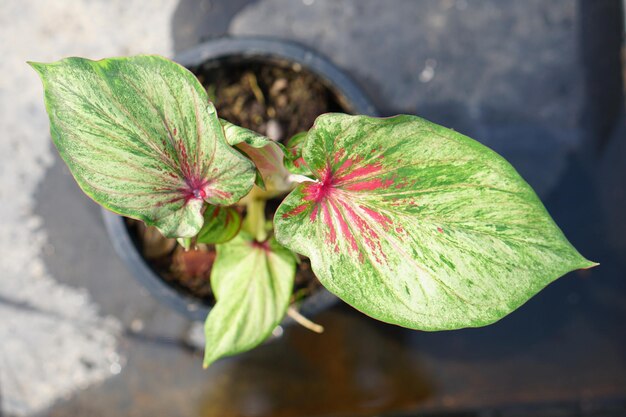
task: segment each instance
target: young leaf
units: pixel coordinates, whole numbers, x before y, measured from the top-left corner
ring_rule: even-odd
[[[206,344],[204,366],[207,367],[220,357],[233,355],[253,348],[265,340],[282,319],[288,306],[293,286],[296,262],[294,254],[277,243],[273,238],[263,243],[256,242],[248,233],[242,231],[237,237],[225,244],[217,245],[217,257],[211,273],[211,283],[217,302],[207,318],[205,325]]]
[[[276,239],[287,247],[310,258],[314,272],[328,289],[356,308],[377,319],[415,329],[436,330],[480,326],[494,322],[515,309],[548,284],[569,271],[596,265],[581,256],[557,227],[531,188],[503,158],[472,139],[414,116],[400,116],[384,119],[328,113],[319,117],[309,134],[302,152],[317,181],[302,183],[286,198],[275,215]]]
[[[292,137],[286,144],[285,159],[285,166],[293,174],[305,175],[309,176],[312,173],[302,158],[302,148],[306,140],[307,132],[300,132]]]
[[[205,90],[189,70],[164,58],[156,56],[136,56],[95,61],[79,58],[69,58],[50,64],[30,63],[43,79],[46,105],[50,119],[52,139],[76,180],[85,193],[107,209],[157,227],[167,237],[192,237],[199,231],[203,222],[201,211],[204,201],[216,205],[231,205],[248,193],[254,182],[254,169],[251,162],[227,145],[213,105],[209,103]]]
[[[232,239],[238,234],[241,227],[242,219],[241,215],[234,207],[218,207],[208,206],[204,214],[204,223],[197,237],[197,243],[214,244],[223,243]]]
[[[278,143],[268,138],[250,130],[233,124],[220,118],[223,127],[225,136],[227,141],[231,146],[235,146],[247,155],[254,163],[257,168],[262,179],[261,185],[269,191],[279,191],[284,192],[291,189],[288,179],[289,173],[284,166],[283,162],[284,154],[282,146]]]

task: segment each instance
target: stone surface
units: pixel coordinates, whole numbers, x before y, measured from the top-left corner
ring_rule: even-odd
[[[424,1],[398,0],[391,3],[374,0],[304,0],[300,3],[289,0],[263,0],[250,5],[233,19],[230,28],[232,34],[271,36],[298,41],[323,53],[351,74],[366,90],[384,114],[408,113],[416,114],[459,131],[488,144],[509,159],[540,195],[547,196],[561,176],[568,155],[582,145],[583,112],[588,111],[585,79],[594,80],[595,95],[606,96],[606,90],[615,91],[615,84],[604,85],[601,74],[582,65],[581,39],[597,39],[595,26],[583,24],[583,10],[594,13],[596,26],[618,2],[599,1],[595,6],[580,7],[576,1],[508,0],[430,0]],[[592,66],[607,60],[597,56],[596,49],[586,55]],[[599,68],[612,72],[612,68]]]
[[[250,6],[236,16],[230,27],[233,34],[275,36],[299,41],[323,52],[365,85],[383,111],[432,115],[436,109],[447,108],[449,116],[442,121],[459,128],[470,123],[529,123],[552,124],[571,129],[576,127],[581,104],[581,72],[578,67],[577,6],[572,0],[558,0],[547,3],[540,0],[472,1],[394,1],[393,5],[375,0],[316,0],[303,2],[303,7],[290,0],[263,0]],[[573,145],[577,138],[568,138]]]
[[[172,34],[175,52],[179,52],[191,47],[205,40],[226,35],[232,19],[234,17],[247,6],[254,3],[257,0],[229,0],[225,1],[213,0],[180,0],[172,17]]]
[[[512,404],[547,405],[568,414],[624,415],[626,408],[626,298],[624,249],[626,169],[623,144],[624,126],[615,127],[614,115],[623,113],[620,80],[615,79],[614,19],[619,1],[599,0],[583,4],[572,0],[539,1],[491,0],[394,1],[352,0],[160,0],[155,2],[74,0],[45,2],[9,0],[0,8],[0,32],[4,55],[0,63],[0,125],[4,134],[0,149],[0,414],[12,416],[264,416],[367,415],[416,410],[424,412],[501,410]],[[82,194],[50,145],[39,80],[24,60],[52,60],[71,54],[94,57],[145,52],[172,53],[205,38],[227,33],[271,35],[299,41],[327,54],[359,82],[385,113],[413,112],[476,137],[505,155],[542,194],[547,207],[568,237],[588,257],[600,262],[602,267],[561,278],[515,313],[487,328],[438,333],[415,332],[381,324],[341,305],[315,319],[327,329],[324,335],[315,335],[301,328],[286,328],[283,337],[244,355],[221,361],[202,372],[197,327],[156,302],[136,283],[115,253],[105,234],[98,207]]]
[[[95,58],[141,52],[169,53],[171,45],[167,30],[175,2],[171,0],[155,1],[153,11],[146,11],[141,1],[114,1],[110,2],[70,1],[40,2],[39,1],[3,1],[0,11],[0,38],[3,44],[3,56],[0,62],[0,125],[4,134],[0,146],[0,274],[0,390],[2,410],[10,415],[24,416],[39,411],[85,387],[120,373],[124,361],[118,351],[118,336],[121,330],[119,318],[103,315],[91,292],[84,289],[91,282],[99,282],[100,289],[112,283],[99,280],[107,275],[95,269],[98,265],[91,263],[79,270],[81,260],[98,259],[101,253],[91,242],[106,243],[101,227],[92,227],[97,218],[92,217],[83,223],[79,234],[65,235],[67,239],[50,241],[47,228],[57,223],[44,222],[35,212],[35,193],[53,159],[40,81],[25,61],[53,61],[72,54]],[[73,204],[63,190],[52,186],[43,205],[56,201],[55,215],[71,224],[86,202],[82,197],[78,206]],[[83,251],[68,259],[53,272],[43,261],[44,253],[53,260],[74,243],[83,245]],[[72,274],[78,279],[63,283]],[[111,308],[107,314],[117,313]],[[106,260],[102,266],[106,272]]]

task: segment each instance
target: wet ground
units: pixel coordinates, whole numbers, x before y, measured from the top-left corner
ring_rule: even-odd
[[[626,133],[619,54],[622,20],[619,1],[496,1],[398,1],[392,2],[309,0],[210,1],[174,0],[154,7],[127,2],[60,2],[49,11],[19,1],[0,13],[14,59],[1,68],[27,87],[3,83],[1,122],[6,131],[0,173],[2,203],[0,285],[0,403],[5,415],[71,416],[365,416],[420,412],[460,416],[489,415],[622,415],[626,414]],[[135,281],[117,257],[105,233],[98,207],[82,194],[50,146],[36,77],[17,64],[25,59],[48,60],[71,54],[94,56],[149,52],[171,55],[205,38],[227,34],[272,36],[299,41],[325,54],[352,75],[385,114],[415,113],[478,138],[506,156],[538,191],[552,215],[576,248],[602,266],[563,277],[507,318],[487,328],[437,333],[414,332],[378,323],[342,305],[315,317],[327,330],[320,336],[301,328],[287,328],[282,338],[243,355],[221,361],[203,372],[200,353],[188,342],[195,325],[153,300]],[[24,200],[9,198],[24,192]]]

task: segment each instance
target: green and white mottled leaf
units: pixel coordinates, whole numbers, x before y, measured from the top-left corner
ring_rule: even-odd
[[[306,140],[307,132],[300,132],[289,139],[285,146],[286,149],[285,154],[285,166],[287,170],[294,174],[309,176],[311,175],[311,171],[306,164],[302,156],[302,149]]]
[[[157,227],[167,237],[190,237],[196,235],[203,223],[202,208],[205,202],[216,205],[232,205],[248,193],[254,182],[254,169],[251,163],[227,144],[213,105],[209,103],[205,90],[192,73],[177,64],[159,56],[137,56],[128,58],[114,58],[96,61],[79,58],[69,58],[50,64],[30,63],[43,79],[46,105],[50,119],[52,139],[76,180],[85,193],[107,209]]]
[[[241,214],[234,207],[218,207],[208,206],[204,214],[204,224],[197,237],[197,242],[207,244],[215,244],[228,242],[238,234],[241,228],[242,220]]]
[[[288,178],[290,174],[285,167],[283,162],[284,156],[284,150],[281,144],[253,131],[233,124],[223,119],[219,119],[223,126],[225,136],[227,141],[231,146],[235,146],[249,157],[256,166],[261,177],[262,181],[256,183],[261,187],[269,191],[274,191],[283,192],[291,190],[292,188]]]
[[[296,262],[294,254],[280,245],[273,239],[260,243],[253,240],[250,234],[243,231],[236,237],[226,244],[217,245],[217,257],[211,273],[211,283],[217,302],[207,318],[205,325],[206,344],[204,366],[207,367],[220,357],[232,355],[249,350],[263,342],[284,317],[291,296],[295,274]]]
[[[581,256],[557,227],[532,189],[502,157],[472,139],[414,116],[400,116],[384,119],[338,114],[321,115],[308,134],[302,153],[316,180],[301,184],[286,198],[275,215],[276,239],[290,249],[309,257],[314,271],[324,286],[357,309],[377,319],[415,329],[436,330],[481,326],[494,322],[517,308],[549,283],[570,271],[596,265]]]

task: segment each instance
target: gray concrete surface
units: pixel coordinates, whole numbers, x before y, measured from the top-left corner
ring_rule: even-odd
[[[506,0],[502,1],[480,0],[399,0],[391,2],[372,0],[310,0],[303,2],[305,7],[294,6],[292,0],[267,0],[254,3],[235,16],[230,28],[232,34],[272,36],[300,41],[325,54],[355,77],[385,114],[409,113],[418,114],[479,139],[510,159],[540,194],[547,195],[559,180],[569,153],[581,147],[581,116],[586,107],[584,74],[580,53],[581,10],[573,0]]]
[[[613,44],[615,25],[605,23],[619,1],[599,0],[589,3],[572,0],[426,0],[422,1],[324,0],[174,0],[142,1],[66,0],[53,2],[5,0],[0,9],[0,34],[4,55],[0,63],[0,126],[4,136],[0,144],[0,409],[8,416],[260,416],[367,415],[414,409],[429,411],[469,409],[533,402],[572,402],[578,409],[592,410],[606,399],[626,399],[626,309],[623,251],[626,209],[623,125],[615,122],[622,94]],[[572,242],[591,258],[602,263],[601,268],[563,278],[502,322],[488,328],[434,334],[408,331],[380,324],[341,306],[317,318],[328,330],[321,337],[297,328],[286,329],[283,339],[201,371],[201,354],[185,341],[193,325],[154,301],[138,285],[114,253],[104,231],[98,207],[82,194],[50,145],[39,80],[24,60],[51,61],[67,55],[98,57],[153,52],[170,55],[205,38],[227,34],[266,35],[295,40],[319,50],[351,74],[386,113],[416,113],[476,137],[504,154],[539,191],[547,206]]]
[[[68,245],[66,241],[50,241],[47,229],[56,223],[43,224],[41,217],[35,213],[35,193],[54,160],[48,132],[48,121],[42,103],[42,88],[37,76],[26,64],[27,60],[50,61],[73,55],[97,58],[142,52],[171,53],[169,24],[176,1],[172,0],[152,2],[153,8],[147,11],[141,1],[20,1],[6,0],[0,9],[0,34],[3,55],[0,61],[0,122],[3,138],[0,142],[0,318],[0,391],[3,411],[9,415],[24,416],[40,411],[62,398],[68,398],[76,391],[120,373],[123,362],[118,345],[122,316],[112,317],[113,308],[105,312],[93,299],[94,292],[83,289],[99,266],[93,264],[78,271],[79,259],[68,260],[64,267],[52,272],[42,259],[45,253],[52,259]],[[73,205],[64,198],[64,189],[51,188],[45,202],[56,200],[63,203],[56,208],[58,216],[73,218],[85,205],[85,201]],[[101,244],[107,244],[101,228],[89,227],[97,218],[92,217],[85,222],[82,234]],[[97,248],[87,245],[86,257],[97,258]],[[100,283],[103,289],[115,284],[111,280]],[[79,279],[73,282],[67,279],[73,272]],[[108,261],[103,261],[102,268],[106,271]]]

